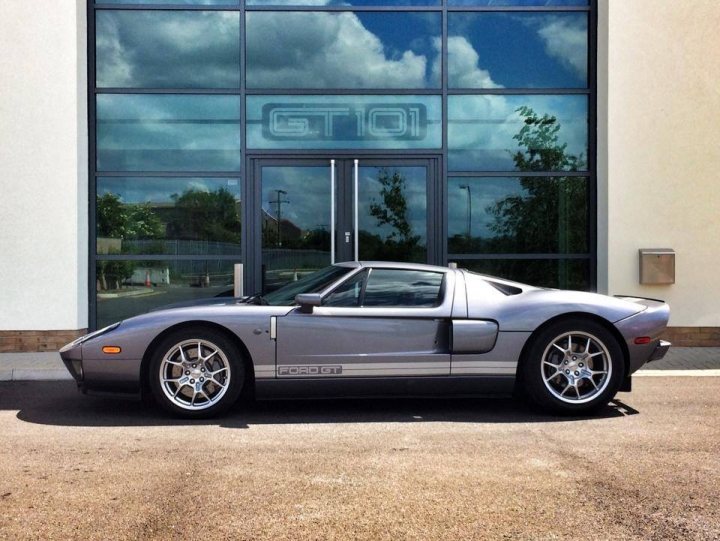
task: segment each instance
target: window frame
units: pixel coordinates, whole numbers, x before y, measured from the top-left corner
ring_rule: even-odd
[[[597,46],[598,0],[588,0],[587,5],[567,6],[513,6],[449,5],[448,0],[442,0],[439,5],[330,6],[248,5],[242,0],[225,4],[159,4],[147,3],[125,4],[90,0],[86,3],[88,37],[87,42],[89,208],[88,244],[89,248],[88,271],[89,329],[97,329],[96,264],[97,260],[167,260],[167,255],[98,255],[96,248],[96,183],[99,176],[166,177],[213,177],[238,179],[242,202],[253,201],[253,191],[249,169],[253,159],[286,156],[291,153],[287,150],[268,150],[248,152],[246,132],[246,97],[253,95],[291,94],[296,95],[347,95],[352,94],[375,95],[437,95],[441,97],[442,131],[442,145],[439,149],[413,151],[419,155],[426,154],[440,157],[437,236],[441,240],[437,264],[444,265],[451,261],[497,259],[587,260],[589,267],[588,288],[595,291],[597,283]],[[448,236],[447,177],[506,177],[515,175],[506,171],[448,171],[447,112],[449,95],[504,95],[523,94],[555,95],[580,94],[588,96],[588,166],[585,172],[552,172],[524,173],[523,176],[582,176],[588,178],[589,194],[588,252],[577,254],[462,254],[448,253]],[[429,89],[274,89],[248,89],[245,77],[246,58],[246,13],[255,11],[394,12],[436,12],[441,14],[441,87]],[[95,14],[103,10],[220,11],[237,11],[240,15],[240,87],[236,89],[198,88],[125,88],[119,87],[97,88],[95,77],[95,45],[96,41]],[[96,99],[100,94],[209,94],[236,95],[240,97],[241,111],[240,117],[241,141],[239,171],[98,171],[96,159]],[[586,88],[506,88],[482,89],[448,88],[448,16],[455,12],[588,12],[588,84]],[[244,212],[241,255],[197,256],[175,256],[176,260],[201,259],[233,260],[247,265],[252,254],[252,224],[245,222],[248,212]],[[307,157],[324,157],[329,153],[351,155],[361,158],[382,155],[390,157],[407,155],[405,150],[338,149],[334,151],[324,150],[305,150],[295,154]],[[245,273],[245,289],[249,294],[254,284],[250,273]]]

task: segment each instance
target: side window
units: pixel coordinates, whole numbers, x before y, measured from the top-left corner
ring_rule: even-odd
[[[370,272],[362,305],[368,307],[384,306],[391,307],[433,307],[439,305],[442,300],[441,296],[444,273],[395,269],[374,269]]]
[[[362,271],[350,278],[339,286],[323,300],[323,306],[342,307],[359,307],[364,282],[367,275],[367,271]]]

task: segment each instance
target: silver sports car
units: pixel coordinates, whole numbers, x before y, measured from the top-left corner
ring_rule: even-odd
[[[418,395],[478,395],[517,392],[549,411],[585,414],[606,405],[619,390],[630,391],[632,374],[647,362],[662,358],[671,344],[659,339],[669,320],[669,305],[657,300],[538,288],[458,269],[422,265],[381,262],[348,262],[327,267],[264,296],[211,300],[199,305],[172,307],[134,317],[79,338],[60,350],[64,363],[84,392],[118,392],[152,396],[170,412],[195,419],[223,413],[244,393],[258,397]]]

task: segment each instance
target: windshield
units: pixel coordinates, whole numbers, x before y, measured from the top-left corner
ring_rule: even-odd
[[[320,270],[301,279],[290,283],[262,297],[263,304],[282,306],[289,306],[294,304],[296,295],[306,293],[316,293],[321,291],[340,278],[354,270],[354,268],[348,267],[331,266]]]

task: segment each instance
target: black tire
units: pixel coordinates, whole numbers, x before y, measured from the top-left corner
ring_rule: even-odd
[[[179,417],[194,419],[210,418],[225,412],[236,402],[243,388],[245,377],[245,370],[242,353],[236,345],[227,335],[214,329],[200,328],[195,329],[187,328],[170,334],[156,347],[151,359],[148,373],[149,381],[154,399],[165,410]],[[198,358],[199,351],[202,359]]]
[[[594,413],[606,406],[618,391],[624,378],[625,362],[622,348],[612,333],[599,323],[589,320],[560,320],[550,325],[531,338],[532,342],[522,363],[521,376],[524,391],[531,403],[548,412],[573,415],[580,415]]]

